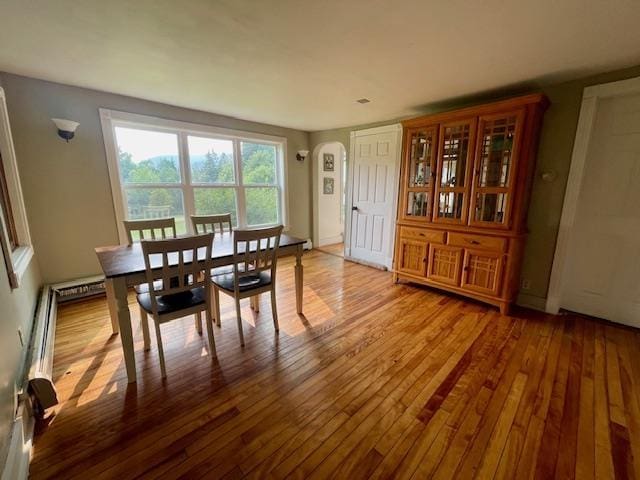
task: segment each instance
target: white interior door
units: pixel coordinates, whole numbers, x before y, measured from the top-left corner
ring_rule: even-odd
[[[640,327],[640,94],[635,94],[599,100],[590,143],[588,149],[575,219],[568,245],[568,252],[561,303],[563,308],[625,324]]]
[[[398,125],[386,130],[374,129],[369,134],[365,131],[352,133],[351,146],[352,157],[351,162],[352,175],[349,250],[348,255],[352,258],[391,268],[392,260],[393,237],[397,191],[397,172],[399,163],[400,131]]]

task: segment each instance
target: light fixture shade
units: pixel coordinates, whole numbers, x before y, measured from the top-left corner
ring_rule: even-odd
[[[298,153],[301,157],[305,157],[306,158],[309,152],[308,150],[302,150],[298,151]]]
[[[58,130],[72,133],[76,130],[80,123],[73,121],[64,119],[52,118],[52,120],[58,129]]]

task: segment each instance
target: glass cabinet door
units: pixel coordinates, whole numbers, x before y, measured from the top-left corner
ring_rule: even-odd
[[[436,210],[433,217],[435,222],[460,224],[466,222],[466,211],[467,199],[470,183],[469,179],[476,122],[475,118],[462,121],[447,123],[441,126],[440,144],[437,164],[438,172],[436,186]]]
[[[475,164],[475,173],[473,189],[470,224],[507,228],[509,224],[509,210],[512,194],[514,179],[515,165],[517,157],[517,144],[520,134],[523,115],[522,110],[508,113],[480,118],[478,141]]]
[[[407,169],[405,175],[405,202],[403,215],[405,219],[426,221],[430,221],[432,209],[433,181],[435,174],[435,153],[437,138],[437,126],[408,130],[407,149]]]

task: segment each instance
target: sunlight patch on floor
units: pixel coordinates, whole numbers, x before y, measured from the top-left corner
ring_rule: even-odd
[[[280,329],[289,336],[296,336],[305,332],[310,328],[317,327],[326,323],[335,317],[335,312],[312,288],[304,287],[304,309],[303,307],[304,317],[296,316],[288,317],[286,322],[281,322]]]

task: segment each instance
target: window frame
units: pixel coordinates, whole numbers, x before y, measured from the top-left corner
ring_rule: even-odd
[[[0,211],[0,240],[10,285],[12,289],[18,288],[22,278],[29,265],[34,253],[27,218],[20,179],[12,137],[5,93],[0,86],[0,161],[6,185],[6,193],[8,198],[7,207],[11,218],[5,218],[4,209]]]
[[[8,184],[2,159],[2,153],[0,150],[0,194],[1,212],[4,217],[5,224],[7,232],[7,239],[12,253],[19,247],[19,242],[13,211],[11,199],[9,193]]]
[[[160,118],[156,117],[100,108],[99,112],[102,128],[119,238],[121,244],[127,243],[123,222],[127,217],[125,192],[127,188],[178,188],[182,189],[186,232],[192,234],[192,226],[188,219],[190,215],[195,215],[195,190],[203,188],[234,188],[236,192],[236,209],[239,228],[247,228],[246,218],[245,189],[263,185],[243,185],[242,174],[241,142],[247,142],[274,145],[276,149],[276,180],[278,189],[278,212],[279,222],[288,230],[287,164],[286,159],[287,141],[285,137],[274,136]],[[181,179],[179,183],[124,184],[121,180],[115,131],[116,127],[139,129],[177,134],[179,163]],[[235,178],[233,183],[192,183],[188,141],[189,136],[222,140],[231,140],[233,145]],[[266,225],[251,225],[251,228],[265,226]]]

